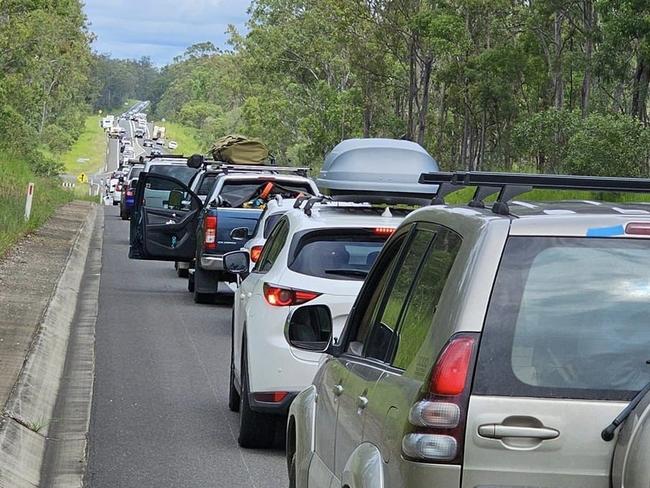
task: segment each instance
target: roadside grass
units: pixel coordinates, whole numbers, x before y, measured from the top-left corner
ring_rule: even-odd
[[[202,151],[201,145],[198,139],[196,129],[191,128],[177,123],[167,121],[164,123],[160,122],[156,122],[156,125],[162,125],[166,127],[166,133],[165,138],[167,143],[172,140],[178,143],[178,148],[174,150],[167,149],[169,152],[175,154],[183,154],[188,156],[197,153],[201,153]]]
[[[69,151],[60,156],[60,160],[64,163],[65,171],[70,174],[77,176],[83,172],[89,176],[101,170],[105,164],[106,144],[106,137],[100,123],[102,116],[98,115],[91,115],[86,118],[85,127],[77,142],[71,147]]]
[[[54,212],[61,205],[69,202],[74,199],[74,193],[62,189],[60,180],[56,177],[48,178],[34,176],[26,162],[0,153],[0,256],[4,255],[11,246],[23,235],[34,230],[43,224]],[[35,183],[34,197],[31,216],[28,222],[24,222],[24,211],[27,187],[29,182]]]

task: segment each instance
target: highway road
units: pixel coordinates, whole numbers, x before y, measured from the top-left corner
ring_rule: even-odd
[[[288,486],[281,435],[274,450],[262,451],[243,450],[237,446],[238,416],[227,408],[228,377],[230,354],[230,324],[232,295],[225,295],[220,305],[196,305],[186,290],[187,281],[176,276],[172,263],[133,261],[128,260],[128,222],[120,221],[116,207],[105,207],[105,225],[99,313],[96,329],[96,375],[89,444],[89,461],[86,486],[94,488],[236,487],[275,488]]]

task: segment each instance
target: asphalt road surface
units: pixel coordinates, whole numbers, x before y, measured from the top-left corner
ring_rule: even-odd
[[[261,451],[244,450],[237,447],[238,415],[229,411],[227,405],[232,295],[225,295],[222,305],[196,305],[187,291],[187,280],[176,277],[173,264],[128,260],[128,222],[120,221],[116,207],[104,207],[106,213],[99,311],[96,329],[96,375],[89,444],[89,463],[85,486],[102,488],[282,487],[288,486],[283,449],[280,442],[276,449]]]

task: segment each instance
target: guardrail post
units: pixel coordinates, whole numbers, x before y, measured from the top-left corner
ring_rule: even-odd
[[[34,190],[34,183],[30,182],[28,185],[27,190],[27,194],[25,208],[24,219],[25,221],[29,221],[31,214]]]

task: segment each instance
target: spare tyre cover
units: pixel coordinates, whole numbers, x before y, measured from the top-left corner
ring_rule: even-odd
[[[637,406],[624,423],[619,434],[612,464],[612,488],[650,488],[650,393],[648,393]]]

